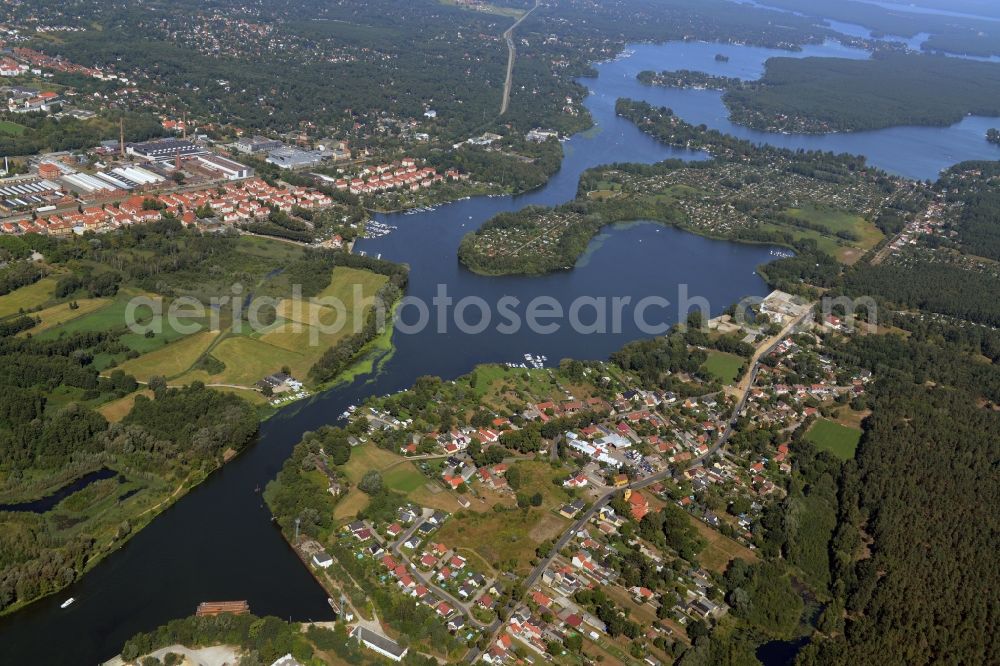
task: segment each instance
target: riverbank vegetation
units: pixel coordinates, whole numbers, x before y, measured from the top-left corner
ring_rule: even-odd
[[[156,387],[153,398],[139,396],[121,424],[110,424],[84,402],[68,401],[72,396],[117,397],[135,389],[134,379],[118,370],[105,380],[92,368],[81,367],[77,358],[103,339],[95,334],[79,334],[54,342],[2,338],[0,348],[3,360],[4,416],[0,434],[0,491],[6,504],[0,507],[0,530],[4,545],[0,552],[0,609],[8,611],[68,585],[133,534],[189,487],[248,445],[258,428],[256,409],[234,395],[215,392],[197,383],[181,388]],[[48,495],[86,473],[106,468],[119,472],[117,479],[87,485],[47,510],[12,505]]]

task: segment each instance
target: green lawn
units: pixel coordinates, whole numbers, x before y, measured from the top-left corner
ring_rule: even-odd
[[[413,492],[427,483],[427,478],[414,467],[412,463],[402,463],[388,470],[383,475],[384,484],[391,489],[404,494],[408,494]]]
[[[742,357],[732,354],[713,350],[708,352],[708,359],[702,367],[713,377],[724,384],[733,384],[738,379],[741,368],[745,365],[745,361]]]
[[[27,128],[24,126],[14,122],[6,120],[0,120],[0,134],[11,136],[21,136]]]
[[[817,420],[806,434],[806,439],[821,449],[829,451],[842,460],[847,460],[853,458],[861,436],[861,430],[850,428],[825,419]]]
[[[840,232],[848,232],[854,234],[857,239],[849,242],[865,249],[871,248],[883,238],[883,234],[872,224],[859,215],[827,207],[813,206],[805,206],[801,208],[788,209],[787,213],[794,217],[822,227],[828,234],[835,235]]]

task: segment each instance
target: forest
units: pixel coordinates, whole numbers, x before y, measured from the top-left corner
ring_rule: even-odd
[[[995,327],[1000,325],[1000,301],[996,298],[1000,291],[1000,279],[985,271],[974,271],[958,265],[916,259],[912,261],[878,265],[860,264],[845,274],[843,288],[846,293],[853,296],[874,296],[891,307],[917,309],[952,316]]]
[[[941,56],[889,53],[877,53],[871,60],[858,60],[835,58],[773,58],[767,61],[765,73],[760,80],[729,91],[723,96],[732,120],[761,130],[809,133],[871,130],[904,125],[948,126],[959,122],[967,115],[1000,116],[1000,101],[994,92],[1000,85],[1000,64]]]
[[[998,660],[996,601],[998,582],[993,541],[999,527],[994,513],[981,508],[997,504],[997,485],[990,472],[1000,451],[1000,418],[995,411],[980,408],[972,395],[961,390],[885,380],[872,392],[874,415],[867,420],[857,459],[844,466],[837,531],[831,543],[835,599],[826,638],[813,642],[798,659],[799,664],[850,664],[878,662],[887,664],[992,663]]]
[[[961,209],[955,224],[958,235],[957,247],[968,254],[1000,261],[1000,225],[996,224],[1000,216],[1000,162],[966,162],[956,165],[944,173],[936,184],[936,190],[946,193],[946,202],[960,205]]]
[[[30,499],[52,488],[53,482],[66,481],[103,467],[121,471],[123,480],[79,491],[45,513],[0,511],[0,531],[4,536],[0,556],[0,611],[58,590],[82,575],[97,559],[116,548],[133,533],[142,503],[122,504],[125,495],[105,497],[127,480],[140,496],[167,498],[176,484],[219,467],[226,452],[235,453],[247,445],[257,432],[258,418],[255,408],[236,396],[213,391],[198,382],[179,389],[156,383],[153,398],[137,397],[133,408],[120,424],[109,424],[100,414],[75,401],[64,406],[50,403],[46,394],[64,387],[81,388],[90,393],[121,396],[136,389],[134,379],[117,370],[108,380],[80,364],[103,341],[102,336],[80,335],[50,343],[4,337],[0,341],[0,364],[5,370],[0,382],[4,386],[0,435],[0,452],[5,498]]]

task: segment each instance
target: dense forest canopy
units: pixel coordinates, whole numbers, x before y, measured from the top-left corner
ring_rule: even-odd
[[[1000,116],[1000,65],[944,56],[885,53],[868,60],[832,58],[773,58],[767,61],[765,74],[760,80],[729,91],[724,98],[733,120],[758,128],[813,132],[869,130],[901,125],[923,125],[942,126],[957,123],[966,115]]]

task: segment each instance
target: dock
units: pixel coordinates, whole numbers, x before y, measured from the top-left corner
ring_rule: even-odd
[[[214,616],[225,613],[237,615],[250,614],[249,602],[245,600],[240,601],[225,601],[203,602],[198,605],[196,612],[196,616]]]

